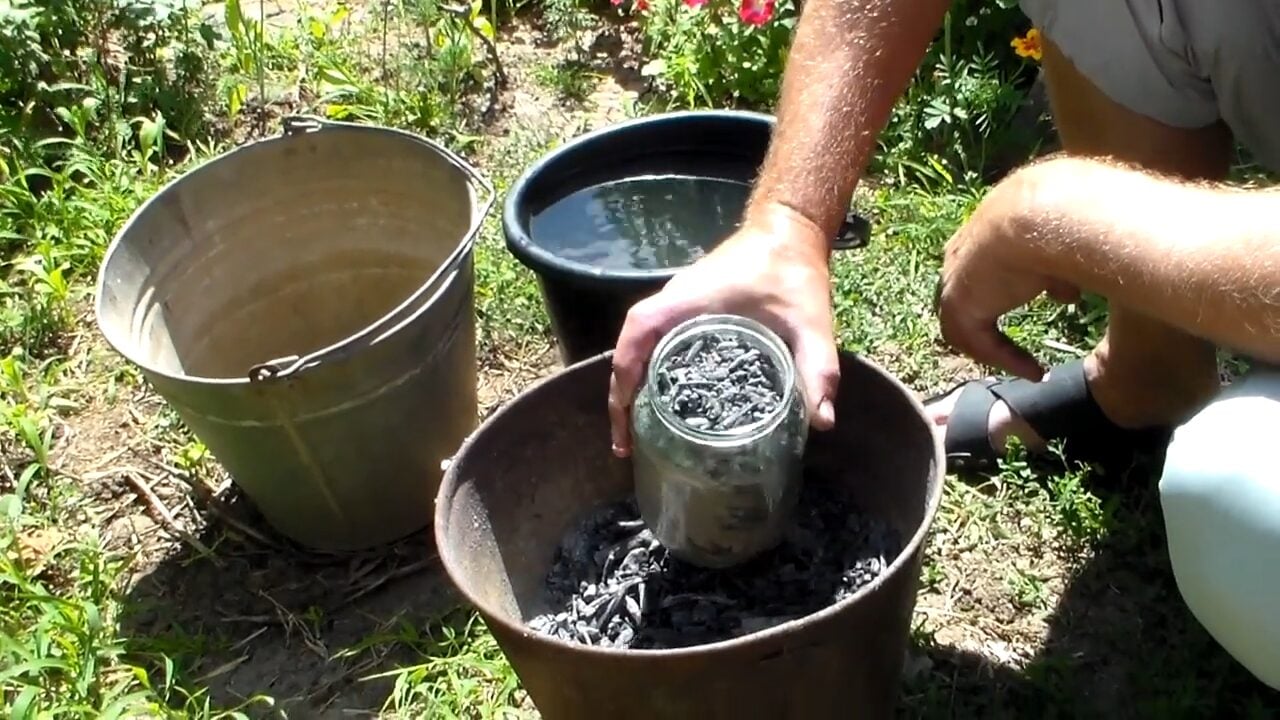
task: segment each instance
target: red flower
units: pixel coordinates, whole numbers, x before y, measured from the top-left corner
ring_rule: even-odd
[[[638,12],[646,12],[649,8],[649,0],[635,0],[634,4],[635,8]]]
[[[690,8],[696,9],[706,4],[707,0],[682,0],[685,5]]]
[[[742,0],[739,12],[740,19],[745,23],[758,27],[767,24],[773,16],[775,5],[775,0]]]

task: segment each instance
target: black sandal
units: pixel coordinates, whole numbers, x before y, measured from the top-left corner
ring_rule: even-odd
[[[1044,382],[1034,382],[1018,378],[989,378],[962,383],[933,398],[929,402],[943,398],[962,387],[946,427],[944,444],[949,472],[989,471],[995,468],[1000,457],[991,446],[988,433],[988,419],[991,408],[998,401],[1005,401],[1013,414],[1021,418],[1047,443],[1061,442],[1066,457],[1086,462],[1109,463],[1142,452],[1158,449],[1168,442],[1172,428],[1158,427],[1131,430],[1119,427],[1104,415],[1091,394],[1085,379],[1082,360],[1053,367]]]

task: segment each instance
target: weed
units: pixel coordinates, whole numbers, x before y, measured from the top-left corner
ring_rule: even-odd
[[[395,636],[370,639],[374,643],[392,641],[397,645],[411,647],[424,661],[420,663],[366,678],[370,680],[383,677],[395,678],[394,687],[383,709],[397,717],[426,717],[456,719],[510,719],[531,718],[531,714],[518,710],[521,692],[516,676],[492,636],[488,634],[478,617],[468,612],[456,612],[440,620],[424,632],[413,626],[402,625]]]
[[[873,223],[873,241],[861,251],[837,253],[832,265],[832,280],[838,339],[842,347],[891,360],[898,375],[913,385],[932,386],[946,379],[936,359],[941,343],[936,318],[931,312],[944,244],[977,201],[973,195],[963,191],[937,196],[916,188],[883,187],[859,202]]]
[[[226,66],[230,72],[223,76],[223,92],[229,119],[234,121],[249,98],[249,82],[256,82],[259,94],[259,102],[266,103],[265,79],[267,70],[264,56],[268,47],[265,35],[265,22],[261,15],[265,10],[265,3],[259,3],[259,18],[251,18],[244,12],[241,0],[227,0],[224,5],[224,21],[231,43],[231,51],[226,55],[229,61]]]
[[[173,460],[174,466],[192,476],[198,476],[207,470],[208,466],[212,459],[210,452],[204,444],[197,440],[192,440],[179,448],[174,454]]]
[[[491,354],[501,347],[518,352],[532,343],[544,346],[550,335],[550,325],[535,275],[518,262],[506,248],[499,213],[491,213],[483,226],[476,248],[476,298],[482,356]],[[511,184],[524,169],[549,149],[556,140],[553,136],[532,128],[516,128],[506,146],[505,151],[492,168],[492,180],[500,197],[504,195]]]
[[[1038,608],[1043,607],[1048,597],[1048,591],[1042,578],[1032,573],[1016,569],[1007,578],[1007,583],[1018,604],[1027,608]]]
[[[63,582],[74,583],[76,594],[69,597],[50,587],[49,582],[28,572],[37,559],[19,547],[19,536],[9,531],[0,535],[0,621],[0,666],[7,668],[0,677],[7,697],[12,697],[11,714],[15,717],[38,717],[53,713],[53,708],[91,710],[118,717],[141,710],[142,698],[129,692],[131,671],[123,662],[125,645],[110,632],[114,619],[110,613],[113,586],[121,565],[107,559],[92,542],[77,548],[67,543],[41,549],[48,553],[38,560],[45,575],[56,577],[60,574],[43,569],[66,560],[59,572],[67,574]]]
[[[927,589],[937,588],[945,577],[945,574],[939,564],[931,559],[927,559],[922,565],[921,586]]]
[[[49,166],[14,167],[10,181],[0,186],[0,238],[10,259],[7,275],[0,276],[0,349],[23,348],[30,356],[41,357],[58,350],[59,339],[75,322],[74,310],[87,289],[73,281],[83,273],[96,271],[112,230],[168,176],[159,166],[158,137],[164,128],[137,122],[141,137],[136,143],[128,140],[134,132],[126,127],[118,135],[120,157],[105,153],[84,137],[43,143],[61,148]]]
[[[29,454],[13,492],[17,502],[25,501],[27,488],[32,480],[46,480],[50,474],[49,464],[55,429],[54,420],[58,415],[75,409],[75,402],[64,396],[59,378],[64,367],[62,363],[52,359],[43,361],[36,367],[30,367],[23,352],[18,349],[0,362],[0,406],[7,429],[16,437]]]
[[[468,101],[487,81],[496,89],[503,73],[492,50],[496,32],[480,0],[474,0],[459,10],[434,0],[407,0],[385,4],[380,35],[380,50],[377,60],[323,43],[345,15],[336,15],[319,24],[314,16],[307,21],[312,43],[313,72],[304,82],[315,93],[315,103],[324,115],[334,119],[374,122],[436,134],[454,132],[467,116]],[[392,21],[400,52],[390,53]]]
[[[569,59],[550,64],[539,65],[535,70],[535,78],[539,84],[555,92],[564,100],[580,102],[586,99],[595,87],[598,77],[584,62]]]
[[[545,0],[541,8],[543,24],[552,38],[562,42],[574,40],[573,48],[577,54],[583,49],[581,43],[575,41],[591,29],[596,20],[595,16],[585,8],[582,0]]]
[[[1084,487],[1086,471],[1080,468],[1069,468],[1048,478],[1048,490],[1056,522],[1076,543],[1083,545],[1100,540],[1112,524],[1115,510],[1115,499],[1105,502]]]
[[[1009,41],[1028,23],[1011,0],[995,3],[978,3],[967,0],[955,0],[945,17],[939,36],[928,50],[912,83],[894,108],[880,139],[881,152],[874,158],[873,172],[903,181],[930,184],[941,172],[968,185],[983,182],[994,160],[1017,162],[1036,150],[1043,128],[1035,123],[1029,126],[1014,124],[1014,118],[1022,109],[1034,71],[1009,48]]]
[[[199,18],[198,8],[184,0],[90,0],[86,2],[33,3],[17,0],[0,11],[0,57],[10,58],[11,66],[0,60],[0,98],[7,109],[0,115],[0,147],[27,161],[47,155],[47,149],[24,140],[66,135],[68,129],[77,135],[110,146],[121,132],[120,123],[136,117],[165,118],[177,135],[194,136],[206,128],[205,110],[210,94],[211,28]],[[60,111],[86,100],[105,110],[98,123],[76,123],[84,116]]]
[[[270,703],[264,698],[250,698],[240,707],[222,711],[213,707],[204,690],[192,691],[184,687],[175,664],[166,657],[159,660],[157,673],[136,662],[147,658],[116,632],[118,587],[128,562],[123,557],[109,555],[92,537],[73,542],[57,532],[25,531],[0,524],[0,669],[0,690],[11,718],[74,717],[114,718],[155,717],[225,719],[249,717],[243,710]]]

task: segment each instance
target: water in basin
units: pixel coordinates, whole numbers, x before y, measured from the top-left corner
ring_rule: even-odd
[[[719,178],[663,175],[631,178],[604,183],[579,190],[555,202],[531,218],[530,229],[533,241],[562,259],[601,270],[660,270],[686,266],[697,260],[737,228],[751,191],[747,183]]]

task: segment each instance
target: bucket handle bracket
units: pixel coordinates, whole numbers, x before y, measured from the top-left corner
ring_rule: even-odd
[[[261,382],[286,378],[298,372],[303,364],[303,358],[297,355],[290,355],[265,362],[252,366],[248,373],[248,379],[252,382]]]
[[[864,248],[870,243],[871,225],[869,220],[851,209],[847,214],[833,242],[833,250],[852,250]]]
[[[284,116],[281,121],[282,125],[282,135],[287,137],[309,132],[314,132],[323,129],[327,123],[320,118],[312,115],[296,114]]]

